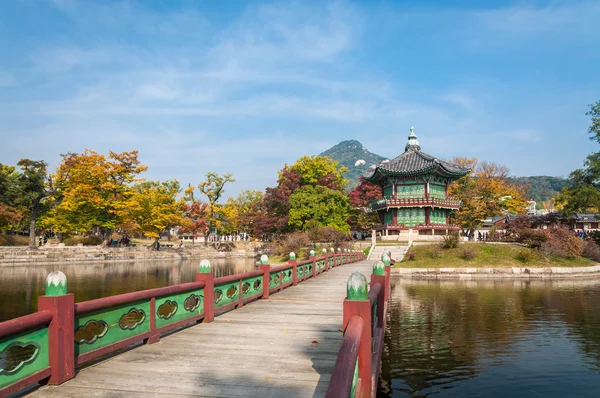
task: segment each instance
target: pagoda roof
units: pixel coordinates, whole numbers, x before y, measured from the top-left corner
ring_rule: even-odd
[[[421,151],[412,127],[411,132],[404,153],[390,161],[386,160],[382,161],[379,165],[366,173],[363,178],[369,181],[376,182],[387,176],[410,176],[428,174],[436,174],[448,177],[460,178],[471,171],[466,167],[442,160]]]

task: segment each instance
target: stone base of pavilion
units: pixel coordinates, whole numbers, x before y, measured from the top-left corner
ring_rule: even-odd
[[[455,227],[449,227],[445,228],[437,225],[435,228],[427,229],[420,228],[416,229],[393,228],[385,229],[373,230],[373,234],[377,236],[378,239],[386,241],[406,241],[410,242],[417,241],[438,241],[443,239],[443,237],[453,232],[457,232],[460,230]]]

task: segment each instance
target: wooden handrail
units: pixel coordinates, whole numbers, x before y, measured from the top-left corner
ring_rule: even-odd
[[[372,306],[374,302],[377,301],[379,295],[382,288],[381,284],[377,283],[376,282],[371,288],[368,293],[369,301],[370,299],[370,303]]]
[[[234,281],[238,281],[244,279],[258,276],[263,275],[263,272],[259,270],[255,271],[251,271],[240,274],[235,274],[227,276],[215,278],[214,281],[215,285],[217,285],[229,283]]]
[[[19,333],[26,330],[48,325],[52,320],[53,317],[51,311],[39,311],[37,312],[6,321],[0,323],[0,338]]]
[[[346,397],[350,396],[358,355],[364,322],[362,318],[358,316],[353,316],[350,319],[346,328],[340,349],[332,373],[327,392],[325,396],[329,398]]]
[[[75,304],[75,313],[78,315],[87,313],[106,308],[139,301],[147,300],[153,297],[158,297],[186,292],[189,291],[201,289],[205,287],[205,282],[190,282],[182,284],[151,289],[135,292],[121,294],[87,301],[81,302]]]

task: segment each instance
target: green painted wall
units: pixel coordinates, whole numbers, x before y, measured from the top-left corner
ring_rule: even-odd
[[[235,281],[230,283],[225,284],[215,285],[215,309],[225,306],[238,301],[239,297],[239,290],[238,288],[239,282]]]

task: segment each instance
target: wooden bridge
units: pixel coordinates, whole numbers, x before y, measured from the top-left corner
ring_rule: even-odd
[[[39,312],[0,324],[0,397],[21,392],[39,383],[48,385],[32,390],[33,397],[109,396],[114,397],[180,396],[224,397],[247,396],[273,397],[278,396],[372,396],[376,393],[389,291],[389,264],[367,262],[362,252],[325,252],[304,261],[290,260],[287,265],[272,267],[263,258],[257,271],[216,278],[207,261],[203,260],[195,282],[108,297],[74,304],[73,294],[67,294],[65,276],[56,272],[48,276],[46,296],[39,297]],[[370,285],[361,274],[371,275]]]

